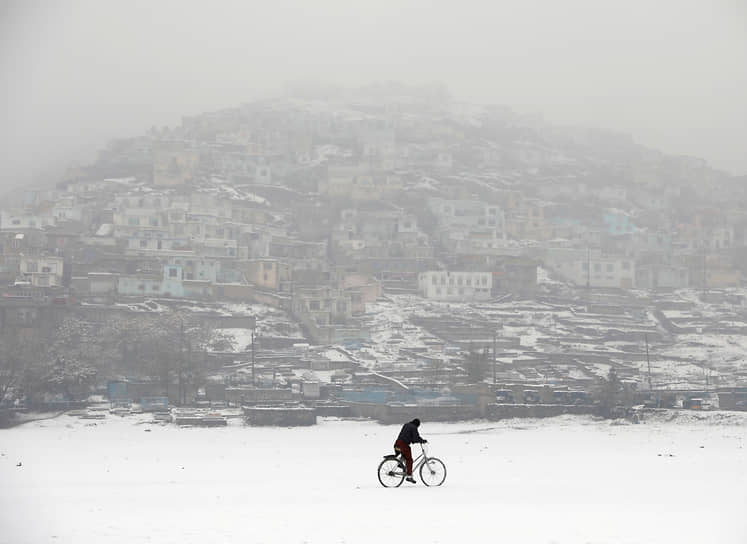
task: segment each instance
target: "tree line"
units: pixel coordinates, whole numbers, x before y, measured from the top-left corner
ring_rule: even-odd
[[[60,397],[66,400],[80,400],[86,398],[96,387],[112,379],[132,378],[158,380],[168,389],[169,384],[176,383],[180,388],[180,400],[187,385],[196,385],[205,378],[206,369],[203,355],[206,351],[230,349],[232,343],[216,329],[188,312],[174,311],[159,314],[107,316],[105,320],[92,319],[78,312],[69,313],[57,326],[48,331],[34,328],[5,327],[0,332],[0,405],[8,405],[19,399],[39,398],[48,395]]]

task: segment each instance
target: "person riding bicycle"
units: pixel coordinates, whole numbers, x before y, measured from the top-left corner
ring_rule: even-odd
[[[420,425],[420,420],[416,418],[411,421],[404,424],[394,445],[395,453],[402,454],[406,462],[406,480],[412,483],[416,483],[412,475],[413,460],[411,451],[410,444],[415,443],[427,443],[427,440],[423,439],[419,434],[418,429]]]

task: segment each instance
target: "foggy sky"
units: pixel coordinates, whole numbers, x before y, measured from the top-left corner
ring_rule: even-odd
[[[520,112],[541,113],[548,121],[608,128],[630,133],[636,141],[668,152],[703,157],[716,167],[740,174],[747,173],[747,6],[743,0],[632,0],[608,2],[601,0],[412,1],[398,0],[345,1],[317,0],[251,2],[173,0],[151,1],[78,1],[0,0],[0,188],[16,185],[71,158],[86,160],[111,137],[138,135],[152,125],[177,125],[181,116],[229,107],[274,93],[289,81],[307,79],[349,86],[393,79],[412,84],[443,82],[458,100],[507,105]]]

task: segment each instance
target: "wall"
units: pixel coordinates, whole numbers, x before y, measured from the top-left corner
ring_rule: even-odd
[[[595,407],[588,405],[568,405],[546,404],[490,404],[487,408],[487,419],[496,420],[514,418],[537,418],[552,417],[565,414],[584,415],[595,413]]]
[[[418,281],[419,291],[425,298],[440,300],[489,300],[492,287],[492,274],[488,272],[462,272],[440,271],[430,271],[419,274]]]
[[[229,402],[236,404],[278,403],[295,402],[299,401],[301,397],[299,393],[294,393],[289,389],[260,389],[254,388],[228,387],[225,391],[225,399]]]
[[[308,426],[316,424],[316,414],[315,409],[299,407],[288,408],[260,407],[245,407],[244,412],[247,423],[253,426]]]

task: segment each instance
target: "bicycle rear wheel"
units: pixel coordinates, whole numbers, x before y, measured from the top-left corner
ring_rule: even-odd
[[[378,478],[381,484],[385,487],[399,487],[403,482],[405,475],[405,467],[395,459],[384,459],[380,464],[378,468]]]
[[[446,468],[444,463],[438,458],[430,457],[427,462],[422,464],[419,471],[421,481],[427,486],[440,486],[445,481],[446,475]]]

